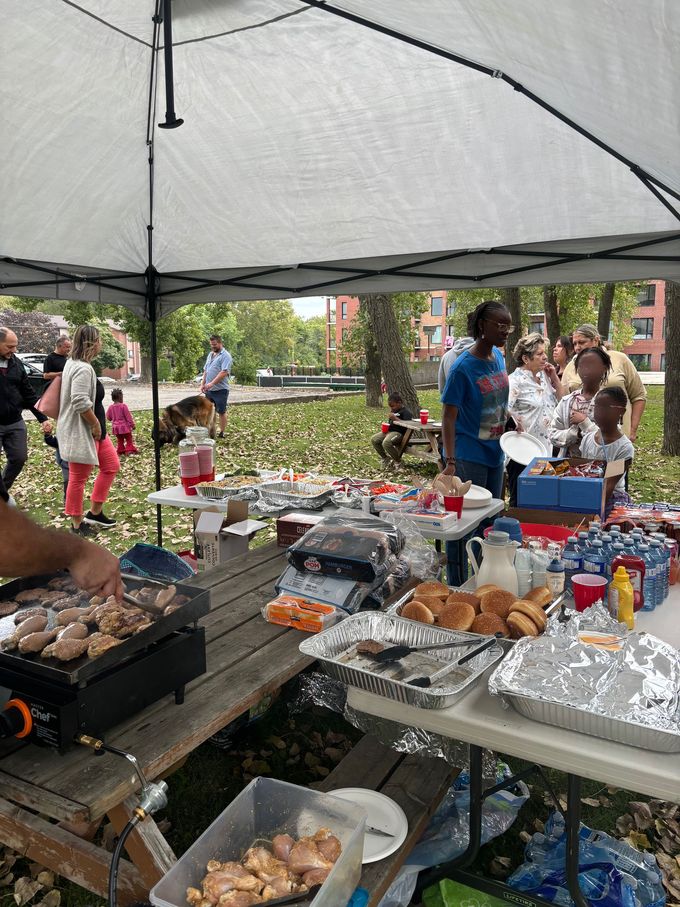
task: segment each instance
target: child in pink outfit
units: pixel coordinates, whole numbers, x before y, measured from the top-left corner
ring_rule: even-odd
[[[106,412],[106,419],[112,423],[112,431],[117,439],[117,451],[118,455],[127,454],[137,454],[138,451],[134,444],[131,431],[137,427],[128,407],[123,401],[123,391],[117,387],[111,391],[112,404]]]

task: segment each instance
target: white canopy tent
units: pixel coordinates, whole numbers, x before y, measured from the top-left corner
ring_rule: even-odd
[[[0,117],[4,127],[0,230],[0,292],[126,305],[152,321],[152,358],[157,318],[186,303],[328,294],[680,277],[680,4],[672,0],[371,0],[171,0],[1,0]]]
[[[157,315],[189,302],[350,292],[680,277],[680,62],[680,5],[670,0],[564,0],[549,4],[533,0],[382,0],[311,4],[297,0],[173,0],[174,86],[180,129],[154,130],[164,110],[162,32],[151,22],[158,0],[2,0],[0,111],[4,125],[0,284],[6,293],[116,302],[149,314],[145,273],[153,266]],[[157,108],[148,119],[150,85],[159,83]]]

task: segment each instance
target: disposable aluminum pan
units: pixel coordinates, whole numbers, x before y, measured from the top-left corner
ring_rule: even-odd
[[[676,733],[599,715],[570,706],[532,698],[507,691],[500,690],[502,698],[525,717],[556,727],[563,728],[607,740],[654,751],[670,753],[680,753],[680,730]]]
[[[479,635],[448,630],[399,618],[382,612],[364,612],[349,617],[332,627],[303,641],[299,646],[301,653],[318,660],[329,675],[349,685],[407,704],[426,709],[443,709],[454,703],[493,665],[504,655],[502,647],[496,644],[445,676],[433,688],[420,688],[380,674],[375,671],[341,663],[340,657],[359,642],[368,639],[392,644],[421,645],[459,639],[469,639],[470,646],[434,651],[430,654],[444,665],[455,662],[473,647],[484,641]]]
[[[326,487],[302,481],[293,482],[285,481],[276,481],[263,483],[258,488],[265,501],[280,505],[305,506],[318,507],[328,502],[333,494],[337,489],[330,485]]]

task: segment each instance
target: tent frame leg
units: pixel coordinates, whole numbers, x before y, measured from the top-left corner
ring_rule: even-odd
[[[158,376],[158,356],[157,327],[158,315],[156,295],[156,271],[150,268],[147,277],[147,283],[148,315],[150,323],[150,348],[153,420],[154,456],[155,470],[155,490],[159,491],[161,487],[161,448],[159,436],[159,424],[160,414]],[[157,541],[158,546],[162,548],[163,540],[162,511],[160,505],[156,505],[156,519]]]

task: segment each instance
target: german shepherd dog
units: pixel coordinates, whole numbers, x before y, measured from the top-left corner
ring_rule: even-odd
[[[215,411],[214,404],[206,396],[196,395],[182,399],[177,403],[166,407],[159,417],[159,445],[170,444],[176,445],[185,437],[186,429],[193,426],[201,426],[209,429],[210,437],[215,438]],[[151,432],[153,437],[156,432]]]

